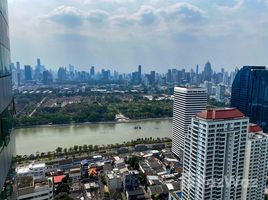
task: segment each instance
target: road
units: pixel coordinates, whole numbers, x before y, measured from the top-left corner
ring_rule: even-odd
[[[36,111],[43,103],[47,98],[48,97],[44,97],[37,105],[36,108],[31,112],[33,113],[30,113],[29,117],[33,117],[32,116]]]

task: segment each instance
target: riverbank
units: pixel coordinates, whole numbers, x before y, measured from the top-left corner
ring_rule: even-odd
[[[54,124],[36,125],[26,126],[16,127],[12,128],[15,130],[18,129],[22,129],[39,128],[47,128],[52,127],[50,128],[57,127],[61,127],[73,125],[79,125],[96,124],[119,124],[130,123],[134,123],[146,121],[157,120],[172,120],[172,117],[163,117],[161,118],[155,118],[137,119],[131,119],[127,121],[114,121],[96,122],[84,122],[76,123],[76,122],[61,124]]]

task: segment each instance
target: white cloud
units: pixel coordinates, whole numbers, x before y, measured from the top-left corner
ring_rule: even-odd
[[[76,7],[66,6],[63,5],[56,8],[46,15],[44,17],[50,20],[64,25],[68,27],[73,27],[78,26],[82,24],[86,14]]]
[[[235,0],[234,5],[232,6],[219,6],[219,5],[217,6],[220,11],[229,12],[233,12],[238,10],[244,5],[245,1],[246,0]]]
[[[117,66],[119,70],[126,66],[134,66],[141,63],[149,67],[156,66],[168,66],[190,65],[210,59],[214,62],[223,65],[252,61],[257,56],[259,62],[268,61],[264,52],[268,51],[266,43],[268,37],[267,18],[268,10],[264,0],[253,1],[249,0],[230,0],[226,1],[218,0],[192,0],[186,1],[178,0],[79,0],[9,0],[9,11],[12,52],[14,61],[18,59],[25,63],[31,63],[37,56],[45,59],[47,64],[51,66],[57,66],[71,63],[83,66],[94,65]]]
[[[206,14],[207,13],[198,7],[194,5],[188,3],[182,2],[184,3],[179,3],[172,5],[165,10],[169,18],[178,16],[182,18],[183,20],[190,21],[197,21],[202,20],[205,16]]]
[[[97,9],[99,10],[93,10],[88,13],[87,18],[91,23],[97,24],[101,24],[105,22],[106,22],[109,17],[109,13],[105,11],[101,10]]]

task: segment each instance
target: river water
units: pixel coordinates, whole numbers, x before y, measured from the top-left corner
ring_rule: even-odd
[[[80,145],[87,144],[98,145],[107,144],[122,143],[125,141],[130,141],[139,138],[151,137],[155,138],[160,137],[171,137],[172,121],[169,119],[153,119],[144,121],[123,123],[89,124],[70,125],[62,126],[44,127],[26,128],[18,129],[14,130],[16,141],[16,153],[19,155],[25,155],[34,154],[37,152],[43,152],[54,151],[58,147],[71,147],[75,145]],[[135,126],[140,126],[142,129],[134,129]]]

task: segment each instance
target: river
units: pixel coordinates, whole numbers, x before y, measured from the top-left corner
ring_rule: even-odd
[[[150,119],[152,120],[138,121],[140,122],[135,121],[126,123],[111,123],[89,124],[70,125],[58,126],[45,126],[30,128],[15,129],[14,132],[16,140],[16,153],[19,155],[25,155],[34,154],[37,152],[43,152],[54,151],[58,147],[71,147],[75,145],[80,145],[87,144],[98,145],[107,144],[122,143],[125,141],[130,141],[139,138],[151,137],[155,138],[160,137],[171,137],[172,128],[171,123],[171,119]],[[139,125],[142,129],[135,130],[134,127]]]

